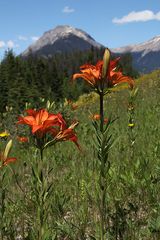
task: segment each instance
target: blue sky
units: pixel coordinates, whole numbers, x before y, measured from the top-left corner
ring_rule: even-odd
[[[0,0],[0,56],[2,57],[6,49],[13,48],[13,51],[17,54],[21,53],[24,50],[46,31],[55,27],[58,25],[70,25],[82,29],[88,33],[97,41],[110,48],[143,42],[157,35],[160,35],[160,0],[97,0],[99,1],[91,0],[15,0]]]

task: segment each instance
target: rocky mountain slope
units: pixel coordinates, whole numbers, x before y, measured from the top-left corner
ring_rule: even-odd
[[[34,43],[27,48],[21,55],[23,57],[28,57],[30,54],[38,56],[48,57],[53,55],[56,53],[73,52],[77,50],[84,51],[92,47],[97,48],[104,48],[104,46],[93,39],[89,34],[82,30],[66,25],[60,25],[55,28],[50,30],[46,32]],[[156,36],[148,41],[138,44],[134,45],[130,45],[123,47],[111,49],[112,52],[118,55],[127,53],[131,53],[133,60],[133,67],[139,71],[145,73],[150,72],[153,70],[160,68],[160,36]]]
[[[67,25],[62,25],[64,26],[58,26],[55,28],[44,33],[43,36],[38,39],[35,43],[30,46],[22,53],[22,57],[27,57],[31,52],[33,55],[49,57],[56,53],[67,52],[76,51],[74,50],[79,50],[83,51],[91,48],[92,47],[99,48],[103,47],[103,45],[95,41],[90,35],[85,32],[81,30]]]
[[[123,47],[112,49],[112,52],[118,54],[120,54],[131,53],[133,57],[133,64],[135,68],[141,72],[145,72],[146,73],[156,69],[160,68],[160,36],[157,36],[147,41],[146,42],[134,45],[130,45]]]

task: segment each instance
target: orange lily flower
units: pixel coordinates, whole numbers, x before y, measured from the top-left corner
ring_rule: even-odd
[[[73,130],[74,128],[78,123],[79,122],[73,123],[68,129],[65,121],[60,113],[56,114],[49,114],[45,109],[37,110],[28,109],[30,110],[27,110],[28,116],[23,117],[19,117],[18,125],[19,124],[25,124],[31,127],[32,130],[32,134],[35,134],[37,138],[42,138],[46,135],[44,134],[50,133],[54,139],[50,142],[59,141],[64,141],[69,140],[73,142],[79,147],[79,145],[77,142],[77,137],[74,131]],[[26,139],[18,138],[22,142],[26,141]]]
[[[71,106],[71,110],[73,110],[73,111],[77,109],[78,107],[78,105],[73,103]]]
[[[67,101],[69,106],[71,107],[71,111],[72,109],[73,111],[77,109],[78,107],[79,106],[71,101],[73,100],[68,99]]]
[[[100,114],[95,114],[91,116],[92,120],[96,120],[94,121],[99,120],[100,120]],[[104,118],[104,123],[107,124],[108,122],[108,118]]]
[[[95,114],[90,117],[94,120],[100,120],[100,114]]]
[[[55,125],[59,126],[64,124],[60,122],[58,116],[58,114],[49,114],[45,109],[37,110],[38,111],[30,109],[28,111],[27,109],[28,116],[23,117],[19,117],[19,120],[17,124],[25,124],[30,126],[32,130],[32,134],[36,134],[37,137],[42,138],[54,124]]]
[[[82,73],[78,73],[73,75],[73,80],[77,79],[78,78],[82,78],[93,87],[98,87],[98,85],[101,81],[102,71],[103,61],[98,61],[96,65],[95,66],[90,64],[85,64],[81,66],[80,65],[80,69]]]
[[[2,152],[0,155],[0,161],[2,161],[2,165],[0,167],[1,168],[4,166],[8,165],[9,163],[13,163],[18,159],[14,158],[4,158],[4,156]]]
[[[75,143],[80,150],[80,147],[78,143],[78,139],[74,131],[74,129],[78,124],[78,122],[72,123],[67,129],[67,125],[64,121],[63,124],[64,122],[63,128],[59,129],[61,130],[54,128],[50,129],[50,133],[51,133],[55,141],[67,141],[67,140],[71,141]]]
[[[20,136],[18,136],[17,139],[19,142],[24,143],[29,141],[28,137]]]
[[[77,79],[78,78],[82,78],[93,87],[97,89],[98,90],[100,90],[103,85],[105,85],[110,88],[115,86],[116,85],[124,82],[129,84],[132,89],[134,85],[134,83],[133,79],[127,76],[124,76],[121,71],[115,71],[117,66],[117,64],[120,59],[121,58],[117,58],[113,60],[109,60],[105,77],[105,80],[102,76],[102,73],[104,61],[102,60],[97,62],[97,63],[95,66],[90,64],[87,64],[83,65],[80,67],[81,73],[77,73],[73,75],[73,80]]]

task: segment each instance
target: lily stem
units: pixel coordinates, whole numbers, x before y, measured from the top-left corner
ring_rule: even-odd
[[[106,209],[105,203],[106,197],[105,175],[105,163],[102,155],[101,159],[100,174],[100,207],[100,230],[101,240],[104,240],[105,231]],[[100,130],[102,134],[102,138],[103,138],[104,124],[104,105],[103,107],[104,101],[104,95],[103,91],[99,93],[100,99]]]
[[[40,164],[39,173],[39,178],[41,182],[41,189],[39,193],[39,200],[38,213],[39,227],[38,236],[38,240],[43,240],[44,228],[44,203],[43,198],[41,194],[43,191],[44,186],[43,177],[44,179],[43,172],[43,148],[40,148],[40,162],[39,166]]]
[[[103,104],[104,96],[103,92],[100,92],[99,97],[100,95],[100,130],[103,134],[104,117],[104,113]]]
[[[4,229],[3,220],[4,214],[3,209],[5,212],[5,205],[4,201],[5,197],[5,189],[3,189],[3,180],[2,179],[4,178],[1,178],[1,183],[2,183],[0,187],[1,187],[1,220],[2,222],[1,227],[0,231],[1,229],[1,239],[3,240],[4,238]]]

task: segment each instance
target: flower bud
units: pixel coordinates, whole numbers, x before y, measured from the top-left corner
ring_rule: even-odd
[[[102,78],[105,79],[107,74],[109,62],[110,62],[110,52],[108,48],[106,49],[105,50],[103,58],[103,62],[102,73]]]

